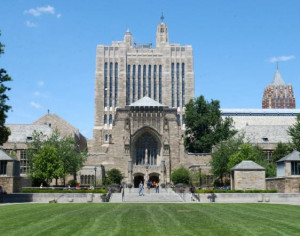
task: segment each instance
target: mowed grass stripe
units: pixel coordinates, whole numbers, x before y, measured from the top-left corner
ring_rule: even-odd
[[[0,217],[1,235],[116,235],[299,235],[300,229],[300,206],[261,204],[170,204],[165,203],[149,204],[133,204],[25,204],[0,206]]]

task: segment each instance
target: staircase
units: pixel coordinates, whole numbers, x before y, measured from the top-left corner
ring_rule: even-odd
[[[138,188],[134,188],[130,189],[129,188],[125,188],[123,201],[122,200],[122,193],[113,193],[111,197],[110,202],[115,202],[113,203],[121,202],[131,202],[135,203],[140,202],[150,202],[148,203],[156,202],[154,203],[161,202],[184,202],[182,198],[176,193],[171,189],[160,188],[160,189],[159,193],[156,193],[154,188],[150,188],[150,192],[149,194],[148,189],[144,189],[144,196],[139,196],[139,192],[138,194],[139,189]]]

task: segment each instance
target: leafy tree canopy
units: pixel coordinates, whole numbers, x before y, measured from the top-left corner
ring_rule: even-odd
[[[288,143],[288,144],[280,142],[281,143],[278,143],[273,153],[271,159],[273,163],[274,161],[274,163],[283,157],[284,157],[293,151],[293,149],[292,145]]]
[[[106,175],[107,175],[104,182],[105,185],[112,184],[121,184],[122,179],[124,178],[120,170],[115,168],[112,169],[108,171],[107,171]]]
[[[212,147],[221,141],[233,136],[237,132],[232,129],[232,119],[228,118],[223,119],[221,116],[219,100],[212,100],[209,102],[205,100],[204,96],[200,96],[194,100],[190,100],[186,106],[185,114],[186,116],[186,129],[184,141],[185,147],[187,151],[195,153],[207,153],[211,152]]]
[[[7,141],[9,134],[10,136],[10,132],[9,128],[4,125],[7,117],[7,113],[11,108],[10,106],[6,104],[9,99],[7,95],[7,91],[8,91],[11,89],[5,85],[5,82],[7,82],[11,81],[11,77],[7,74],[6,70],[2,68],[0,68],[0,145],[1,145]],[[0,55],[4,53],[4,46],[0,41]],[[1,37],[1,33],[0,31],[0,35]]]
[[[189,184],[190,182],[190,174],[188,170],[183,167],[181,167],[173,171],[173,173],[171,175],[171,179],[174,184],[182,183],[185,184]]]
[[[298,151],[300,151],[300,114],[298,114],[296,119],[296,123],[289,128],[288,133],[292,138],[292,147]]]

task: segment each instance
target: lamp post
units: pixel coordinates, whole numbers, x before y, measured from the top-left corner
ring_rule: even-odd
[[[94,170],[95,172],[94,185],[96,189],[96,175],[97,167],[95,165]]]

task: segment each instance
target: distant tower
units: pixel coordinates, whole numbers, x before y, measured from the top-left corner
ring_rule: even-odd
[[[291,84],[285,84],[285,83],[279,71],[277,65],[277,69],[272,82],[264,89],[264,93],[262,103],[262,108],[267,109],[295,109],[295,99],[293,91],[293,88]]]

